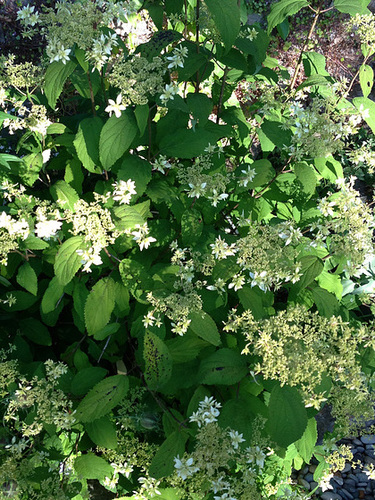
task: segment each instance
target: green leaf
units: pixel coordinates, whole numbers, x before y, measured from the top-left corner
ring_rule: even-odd
[[[172,372],[172,359],[169,351],[165,343],[156,335],[146,330],[144,341],[144,346],[143,357],[145,361],[145,371],[144,376],[148,386],[152,390],[154,390],[161,386],[170,379]]]
[[[317,182],[317,178],[315,169],[310,165],[305,162],[299,162],[294,165],[294,170],[296,177],[301,184],[303,191],[307,196],[309,199],[315,191],[316,186]]]
[[[85,429],[91,440],[98,446],[109,449],[115,449],[117,446],[117,438],[116,429],[114,425],[107,416],[104,416],[91,422],[85,423]]]
[[[98,383],[106,376],[107,372],[104,368],[98,367],[90,367],[85,368],[81,369],[73,378],[71,384],[71,392],[76,396],[80,396],[84,395]]]
[[[256,174],[253,180],[248,185],[249,189],[257,187],[261,187],[270,182],[276,174],[276,173],[269,160],[263,159],[259,160],[255,160],[252,164],[248,166],[252,169],[254,169]],[[241,170],[247,171],[248,165],[249,164],[241,165]]]
[[[323,271],[317,278],[317,281],[320,287],[336,295],[337,299],[341,301],[343,291],[343,287],[340,275],[332,274],[327,271]]]
[[[374,72],[371,66],[364,64],[362,64],[359,71],[360,84],[362,91],[364,97],[367,98],[371,91],[373,86],[374,80]]]
[[[55,273],[61,285],[67,285],[72,279],[81,266],[82,264],[82,257],[77,252],[78,249],[84,248],[85,244],[83,236],[74,236],[65,241],[61,246],[56,256],[54,266]]]
[[[64,287],[55,275],[50,281],[48,286],[43,296],[41,303],[41,310],[43,314],[47,314],[55,310],[64,293]]]
[[[48,346],[52,346],[52,340],[49,331],[46,326],[39,321],[34,318],[28,318],[22,320],[19,322],[21,331],[25,336],[35,343],[39,345]]]
[[[327,158],[314,158],[314,165],[322,177],[331,181],[331,182],[335,182],[339,178],[343,178],[343,171],[341,163],[332,157]]]
[[[78,202],[79,197],[76,191],[66,182],[62,180],[59,180],[50,188],[51,196],[62,208],[72,210],[70,211],[74,212],[74,204]]]
[[[271,439],[284,448],[301,438],[306,428],[308,422],[306,410],[301,396],[296,388],[292,387],[275,385],[271,393],[268,407],[269,411],[269,417],[267,426]]]
[[[45,241],[32,235],[29,235],[23,242],[23,247],[32,250],[43,250],[49,247],[49,243]]]
[[[215,322],[206,312],[202,311],[192,311],[189,315],[189,319],[191,319],[191,322],[188,328],[195,333],[199,337],[213,345],[217,346],[221,344],[221,341],[219,332]]]
[[[274,27],[283,22],[287,17],[295,14],[304,7],[308,5],[308,0],[282,0],[277,3],[272,5],[270,13],[267,18],[268,22],[268,34],[270,34]]]
[[[147,186],[151,179],[152,175],[152,167],[150,163],[135,155],[127,155],[122,162],[117,174],[118,179],[126,181],[130,179],[134,181],[136,186],[137,197],[140,197],[145,191]]]
[[[192,129],[178,129],[163,137],[160,142],[160,153],[173,157],[178,157],[184,159],[189,159],[200,155],[204,153],[206,148],[210,143],[211,145],[216,144],[218,138],[213,133],[200,129],[196,128],[195,131]]]
[[[17,274],[16,279],[19,285],[26,289],[27,291],[36,296],[37,295],[38,285],[37,276],[34,270],[28,262],[25,262],[19,269]]]
[[[134,229],[137,224],[142,225],[145,223],[145,219],[139,212],[135,206],[122,205],[114,208],[114,212],[115,216],[119,219],[116,223],[116,228],[121,231],[129,230],[130,229]]]
[[[201,361],[198,377],[201,383],[212,385],[216,384],[229,385],[235,384],[248,374],[248,370],[245,359],[239,353],[228,348],[222,348]]]
[[[251,424],[255,417],[254,411],[252,411],[252,408],[248,402],[256,400],[256,398],[250,396],[245,399],[239,398],[226,401],[221,410],[218,420],[220,426],[224,429],[228,427],[240,433],[246,441],[242,446],[249,446],[251,440],[252,428]]]
[[[118,118],[113,114],[106,122],[101,131],[99,145],[99,150],[100,158],[103,168],[109,170],[113,165],[129,148],[137,134],[138,130],[137,123],[132,110],[129,108],[122,112],[121,116]]]
[[[82,120],[79,124],[78,131],[73,142],[79,159],[87,170],[93,173],[101,173],[99,157],[99,143],[101,131],[103,127],[103,121],[98,117],[90,117]]]
[[[149,114],[149,108],[148,104],[143,104],[145,105],[138,105],[136,106],[134,111],[140,135],[141,136],[143,135],[147,126]]]
[[[15,290],[10,293],[17,300],[10,306],[9,304],[5,305],[1,305],[2,308],[12,312],[17,311],[22,311],[28,309],[37,301],[37,297],[26,292],[18,290]]]
[[[84,311],[86,327],[89,335],[93,335],[105,327],[109,321],[113,310],[115,306],[115,285],[113,279],[109,277],[103,278],[94,285],[87,298]]]
[[[196,359],[201,350],[208,346],[208,343],[200,339],[195,335],[187,333],[182,336],[178,336],[165,342],[174,363],[184,363]]]
[[[155,32],[147,43],[142,44],[138,45],[135,53],[141,53],[143,57],[147,58],[150,61],[152,61],[153,57],[158,56],[164,48],[171,44],[180,40],[182,36],[182,34],[176,31],[170,30],[165,30],[161,28],[161,30]],[[161,24],[163,21],[163,13],[161,10]],[[153,6],[149,5],[148,8]]]
[[[371,13],[367,7],[370,1],[366,0],[334,0],[334,7],[341,12],[349,14],[353,16],[357,14],[363,15]]]
[[[282,127],[283,124],[280,122],[272,121],[265,119],[261,126],[261,130],[270,141],[276,146],[281,149],[290,144],[292,133],[290,130],[284,130]]]
[[[212,112],[213,107],[213,103],[211,99],[207,95],[200,93],[189,93],[187,96],[187,104],[191,113],[196,120],[202,125],[207,121],[209,116]]]
[[[160,447],[153,458],[149,468],[149,475],[157,479],[171,475],[174,471],[174,458],[178,456],[178,454],[181,459],[185,450],[185,444],[189,435],[177,431],[173,431],[167,438]]]
[[[225,47],[229,51],[238,35],[240,28],[240,11],[237,4],[237,0],[206,0],[205,3],[209,11],[220,34]]]
[[[201,237],[204,225],[203,220],[201,213],[197,210],[191,208],[182,213],[181,224],[181,233],[183,245],[190,245],[196,244],[200,237]]]
[[[129,387],[129,382],[128,378],[122,375],[116,375],[107,378],[95,385],[79,404],[76,410],[75,417],[78,420],[82,422],[91,422],[109,413],[125,396]]]
[[[369,126],[375,135],[375,103],[370,99],[366,97],[358,97],[353,99],[353,104],[362,115],[366,122]]]
[[[295,285],[295,289],[301,290],[311,284],[315,279],[323,271],[324,265],[321,259],[316,256],[312,255],[308,255],[300,258],[299,261],[301,264],[301,273],[302,275],[300,279]]]
[[[317,424],[315,418],[309,418],[308,423],[303,435],[295,444],[296,447],[299,453],[305,462],[305,463],[309,463],[312,457],[313,452],[317,441],[318,436],[317,431]]]
[[[84,479],[92,479],[103,480],[107,477],[112,478],[114,470],[110,464],[104,459],[98,456],[91,452],[87,453],[76,458],[74,462],[74,466],[76,474]]]
[[[330,318],[335,315],[336,316],[340,314],[340,305],[338,301],[335,296],[331,293],[324,289],[319,287],[312,288],[313,297],[316,304],[318,310],[321,315],[327,318]]]
[[[47,70],[45,76],[44,89],[49,105],[53,108],[55,108],[56,102],[62,91],[65,83],[67,79],[77,66],[76,62],[70,61],[64,63],[60,61],[58,62],[53,62],[47,66]]]
[[[328,80],[322,77],[326,76],[330,76],[326,69],[326,60],[323,54],[317,52],[311,51],[313,52],[305,52],[303,55],[303,63],[305,74],[308,77],[320,77],[322,83],[327,85]],[[313,78],[310,81],[309,78],[301,85],[305,86],[306,82],[309,82],[309,85],[319,85],[318,81],[315,83]]]

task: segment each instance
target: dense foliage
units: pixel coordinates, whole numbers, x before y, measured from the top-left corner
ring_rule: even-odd
[[[368,11],[365,0],[335,0],[332,7],[322,1],[282,0],[272,5],[267,26],[247,24],[250,4],[245,0],[192,0],[62,1],[43,10],[26,4],[17,14],[25,37],[43,36],[47,47],[39,65],[11,56],[2,58],[0,72],[0,175],[2,206],[0,214],[0,282],[1,332],[0,371],[2,406],[0,485],[4,499],[85,499],[94,480],[117,498],[203,499],[214,500],[303,499],[312,494],[290,481],[291,468],[300,469],[314,457],[320,462],[313,476],[323,490],[329,487],[329,478],[351,458],[350,450],[333,444],[373,415],[374,396],[375,342],[372,320],[374,283],[373,212],[359,193],[353,173],[360,170],[362,178],[374,172],[375,105],[369,96],[374,82],[370,60],[375,52],[375,16]],[[306,48],[325,11],[347,14],[348,35],[354,30],[363,54],[363,63],[352,81],[337,81],[327,72],[324,55]],[[267,54],[271,36],[288,37],[288,18],[305,8],[314,11],[313,23],[295,67],[288,70]],[[326,405],[335,419],[335,428],[318,446],[316,416]],[[358,78],[363,96],[352,98],[351,90]]]

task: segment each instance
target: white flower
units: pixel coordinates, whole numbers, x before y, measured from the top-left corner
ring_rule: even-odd
[[[193,458],[184,459],[184,458],[180,459],[178,454],[174,459],[175,464],[174,466],[176,470],[178,476],[184,480],[189,476],[193,475],[193,474],[199,470],[199,468],[195,466],[193,466]]]
[[[35,232],[37,237],[42,238],[48,240],[52,237],[53,239],[61,228],[62,224],[63,223],[55,220],[46,220],[44,221],[38,222],[35,227]]]
[[[76,253],[82,257],[81,263],[85,265],[84,266],[82,270],[85,272],[91,272],[90,268],[92,264],[96,265],[100,265],[103,263],[101,259],[99,254],[101,250],[94,250],[94,248],[89,248],[89,250],[76,250]]]
[[[170,84],[166,84],[164,90],[164,92],[160,95],[160,99],[164,105],[165,104],[170,100],[173,100],[175,95],[178,93],[178,85],[174,84],[168,85]]]
[[[139,223],[135,225],[135,230],[130,233],[134,236],[133,240],[135,240],[138,244],[141,251],[145,248],[147,249],[151,243],[156,241],[156,239],[152,237],[146,235],[149,233],[149,229],[147,225],[147,223],[145,223],[142,227]]]
[[[46,51],[51,63],[55,61],[62,61],[64,65],[69,59],[69,55],[71,51],[71,49],[67,48],[66,50],[65,48],[60,42],[56,42],[54,39],[48,46]]]
[[[333,489],[333,487],[330,482],[333,477],[333,474],[325,474],[321,479],[319,483],[319,487],[321,488],[323,492],[330,489]]]
[[[260,448],[259,446],[254,446],[256,447],[250,447],[246,449],[247,455],[248,453],[248,458],[247,463],[251,463],[255,462],[258,466],[258,467],[263,468],[266,455],[265,454]]]
[[[172,56],[168,56],[166,59],[171,62],[168,65],[168,69],[172,69],[180,67],[183,68],[184,63],[184,59],[187,57],[188,53],[188,49],[185,47],[178,46],[180,47],[174,49],[172,53]]]
[[[236,431],[230,430],[229,433],[229,437],[230,437],[232,441],[232,445],[234,449],[238,449],[240,443],[245,442],[245,439],[243,439],[243,434],[240,434]]]
[[[116,188],[115,189],[112,196],[113,200],[118,201],[122,204],[129,204],[131,199],[132,195],[136,194],[135,182],[130,179],[126,181],[121,180],[111,185]]]
[[[188,193],[188,197],[196,197],[197,199],[202,195],[204,195],[206,186],[207,185],[206,182],[204,182],[199,185],[195,185],[191,183],[189,183],[189,187],[191,188],[190,192]]]
[[[216,189],[213,189],[212,191],[212,195],[207,198],[211,200],[212,200],[212,204],[215,208],[216,207],[220,200],[221,201],[228,198],[229,194],[225,193],[222,193],[219,195]]]
[[[252,182],[256,175],[256,173],[255,169],[251,169],[249,165],[247,170],[241,170],[241,173],[243,173],[245,177],[242,179],[241,180],[239,184],[244,187],[247,187],[248,182]]]
[[[216,401],[213,397],[208,397],[206,396],[204,400],[199,403],[198,411],[193,413],[189,419],[190,422],[197,422],[199,428],[204,424],[208,424],[217,421],[217,417],[218,417],[220,413],[219,409],[222,405]]]
[[[112,116],[113,111],[114,112],[117,119],[121,116],[121,111],[127,109],[125,108],[127,107],[122,104],[122,97],[121,93],[116,97],[116,102],[111,99],[108,100],[109,105],[105,108],[105,112],[109,113],[109,116]]]
[[[235,252],[234,244],[230,245],[220,238],[222,237],[220,235],[217,239],[216,237],[215,243],[209,245],[212,249],[212,253],[215,257],[215,258],[219,260],[227,258],[228,256],[232,256],[236,253]]]

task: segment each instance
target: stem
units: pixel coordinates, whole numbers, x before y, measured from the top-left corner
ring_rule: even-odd
[[[347,90],[343,96],[343,98],[346,98],[349,94],[355,82],[358,77],[360,70],[357,70],[350,83]],[[366,56],[361,66],[367,63],[367,62],[370,57],[370,55],[369,55],[367,56]]]
[[[320,4],[318,8],[315,12],[315,14],[313,22],[311,26],[308,34],[303,46],[301,50],[292,80],[290,84],[289,89],[290,91],[294,88],[302,62],[302,59],[303,55],[307,48],[309,42],[315,29],[317,22],[319,16],[321,12],[322,4]]]
[[[106,105],[108,105],[108,100],[105,88],[104,81],[104,70],[102,67],[101,74],[101,85],[105,101]]]
[[[199,26],[200,6],[200,0],[197,0],[196,11],[196,46],[197,54],[201,53],[200,52],[199,39]],[[195,93],[199,93],[200,80],[200,76],[199,71],[197,71],[196,76],[197,82],[196,80],[196,84]]]
[[[226,66],[224,70],[224,73],[222,78],[222,82],[219,99],[217,111],[216,123],[218,124],[219,122],[222,105],[224,90],[225,88],[226,78],[229,71],[229,68]]]
[[[86,74],[87,74],[89,86],[91,103],[93,116],[96,116],[95,103],[93,90],[91,81],[89,71],[87,71]]]
[[[151,161],[151,152],[152,138],[151,119],[150,113],[149,112],[148,121],[148,147],[147,158],[150,163]]]

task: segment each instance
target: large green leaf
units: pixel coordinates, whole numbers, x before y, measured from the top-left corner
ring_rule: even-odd
[[[85,397],[80,403],[76,409],[75,418],[82,422],[91,422],[109,413],[111,409],[118,405],[118,404],[125,396],[129,387],[129,382],[128,378],[122,375],[116,375],[107,378],[98,383]]]
[[[334,314],[336,316],[340,314],[340,305],[336,297],[331,293],[324,289],[319,287],[312,288],[313,297],[318,310],[321,315],[327,318],[331,318]]]
[[[225,47],[229,51],[238,35],[240,28],[240,11],[236,0],[206,0],[205,3],[212,16],[215,24],[220,34]]]
[[[302,275],[300,279],[295,286],[296,289],[301,290],[306,287],[314,281],[317,276],[323,271],[324,265],[321,259],[316,256],[312,255],[307,255],[298,260],[301,264],[301,271]]]
[[[362,64],[359,72],[360,84],[363,95],[366,99],[370,93],[372,89],[374,81],[374,72],[371,66],[364,64]]]
[[[213,345],[218,346],[221,342],[220,335],[216,324],[212,318],[206,312],[202,311],[192,311],[189,315],[189,319],[191,319],[191,324],[190,322],[189,328],[199,337]]]
[[[301,183],[303,192],[307,195],[307,198],[310,198],[315,191],[316,186],[317,182],[317,177],[315,169],[310,165],[305,162],[299,162],[295,164],[294,169],[295,174],[299,182]]]
[[[292,387],[275,385],[271,393],[268,409],[269,409],[269,417],[267,425],[267,429],[270,434],[271,439],[284,448],[301,438],[306,428],[308,422],[306,410],[301,396],[296,388]]]
[[[305,463],[309,463],[312,457],[313,452],[316,444],[318,435],[317,432],[317,424],[315,418],[309,418],[308,423],[303,435],[295,444],[296,447],[299,453],[305,462]]]
[[[55,273],[61,285],[67,285],[72,279],[81,266],[82,264],[82,257],[77,252],[77,250],[83,248],[85,244],[83,236],[75,236],[70,238],[62,244],[56,256],[54,266]]]
[[[50,281],[48,286],[43,296],[41,304],[41,310],[43,314],[47,314],[55,310],[64,293],[64,287],[55,275]]]
[[[19,285],[20,285],[33,295],[37,295],[38,285],[37,276],[34,270],[28,262],[25,262],[18,270],[17,274],[16,279]]]
[[[68,183],[63,180],[58,180],[52,187],[51,185],[50,191],[53,198],[61,207],[74,211],[74,204],[78,202],[79,198],[77,193],[74,188],[69,185]]]
[[[156,389],[165,383],[170,379],[172,372],[172,359],[168,349],[164,342],[156,335],[148,331],[145,333],[143,355],[145,362],[145,370],[144,377],[150,389],[154,390]]]
[[[55,108],[56,102],[62,91],[65,83],[67,79],[77,66],[76,62],[69,61],[65,64],[60,61],[58,62],[54,62],[48,65],[47,70],[45,76],[44,89],[49,105],[53,108]]]
[[[200,129],[192,130],[194,129],[177,129],[176,131],[172,131],[161,139],[159,147],[162,154],[169,156],[177,157],[185,159],[189,159],[203,154],[209,144],[214,145],[218,139],[213,133]]]
[[[114,470],[110,464],[104,459],[98,456],[91,452],[80,456],[75,459],[74,465],[75,471],[78,475],[84,479],[92,479],[103,480],[107,477],[112,478]]]
[[[137,123],[132,110],[127,108],[118,119],[114,114],[106,122],[101,131],[99,145],[99,150],[100,158],[103,168],[110,169],[117,160],[128,150],[138,131]]]
[[[212,385],[216,384],[231,385],[238,382],[247,375],[248,371],[244,357],[239,354],[239,352],[227,348],[223,348],[202,360],[199,370],[198,377],[201,383]]]
[[[116,297],[115,292],[115,284],[112,278],[106,277],[97,282],[93,287],[88,296],[85,305],[85,321],[87,330],[90,335],[93,335],[104,327],[109,321],[113,310],[115,306],[115,301]]]
[[[195,335],[189,332],[182,336],[178,336],[172,339],[165,341],[167,346],[174,363],[184,363],[196,359],[198,355],[202,349],[209,346],[209,344]]]
[[[368,8],[369,0],[334,0],[334,7],[340,11],[340,12],[349,14],[353,16],[357,14],[363,15],[371,13]]]
[[[98,446],[103,447],[109,449],[115,449],[117,446],[117,440],[116,429],[114,425],[106,415],[102,417],[91,422],[87,422],[85,425],[85,429],[91,440]]]
[[[117,173],[118,179],[126,181],[130,179],[134,181],[136,187],[137,197],[139,197],[143,194],[146,189],[147,185],[151,179],[152,175],[152,168],[150,163],[135,155],[126,155],[124,159],[121,164],[121,166]]]
[[[375,132],[375,103],[370,99],[366,97],[357,97],[353,99],[353,104],[362,115],[368,125],[371,129],[374,134]]]
[[[74,145],[79,159],[87,170],[93,173],[100,173],[101,171],[99,164],[99,143],[101,131],[103,127],[103,121],[98,117],[89,117],[91,118],[86,118],[80,121],[77,133],[74,140]]]
[[[268,16],[268,33],[271,33],[272,29],[284,21],[287,17],[295,14],[304,7],[308,5],[308,0],[282,0],[277,3],[272,5],[270,14]]]
[[[106,376],[107,372],[104,368],[98,367],[94,367],[90,366],[82,369],[73,377],[71,384],[71,392],[76,396],[83,396]]]
[[[52,346],[52,340],[49,331],[46,326],[36,319],[31,317],[32,318],[23,319],[19,322],[20,326],[21,333],[38,345],[48,346]]]
[[[159,479],[163,477],[170,476],[174,471],[174,459],[178,454],[181,459],[185,450],[185,444],[189,435],[174,430],[167,438],[160,447],[154,457],[150,465],[149,472],[150,476]]]

